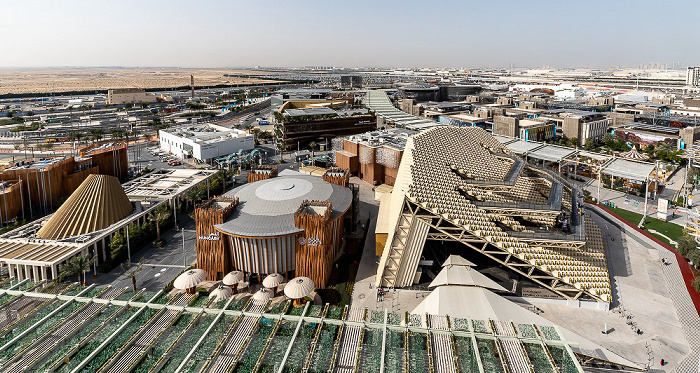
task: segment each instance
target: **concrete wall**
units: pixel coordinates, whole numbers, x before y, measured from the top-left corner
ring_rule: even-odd
[[[494,135],[500,135],[514,137],[518,137],[519,133],[518,119],[513,117],[496,116],[494,117],[493,132]]]
[[[614,127],[625,124],[630,123],[635,121],[635,115],[633,114],[613,112],[608,114],[609,118],[610,118],[611,122],[610,124]]]
[[[580,118],[563,118],[562,127],[562,131],[563,135],[566,139],[577,138],[579,142],[579,145],[581,145],[580,126]]]
[[[700,139],[700,127],[687,127],[682,129],[681,129],[679,134],[680,138],[685,144],[685,148],[687,148],[691,145],[696,141]]]

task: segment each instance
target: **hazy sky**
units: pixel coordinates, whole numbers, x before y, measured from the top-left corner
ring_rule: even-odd
[[[169,1],[65,1],[3,0],[0,4],[0,34],[3,38],[0,56],[0,67],[69,66],[162,66],[207,67],[328,65],[337,66],[360,66],[503,67],[513,63],[517,66],[632,66],[654,62],[700,65],[700,1],[616,1],[508,1],[504,0],[454,1],[363,1],[217,1],[211,0]]]

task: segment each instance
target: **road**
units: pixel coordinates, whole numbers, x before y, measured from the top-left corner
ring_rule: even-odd
[[[145,288],[150,291],[156,291],[160,290],[171,281],[185,268],[185,264],[189,266],[196,261],[196,253],[195,246],[196,240],[195,225],[193,220],[183,213],[178,215],[180,227],[185,229],[184,233],[185,239],[183,251],[182,231],[176,231],[174,228],[162,233],[166,243],[163,247],[155,248],[149,245],[141,251],[132,255],[131,261],[135,266],[141,258],[145,258],[145,264],[141,272],[136,276],[138,289]],[[91,281],[99,285],[110,285],[120,287],[131,287],[131,279],[121,275],[122,269],[118,267],[106,274],[98,274],[98,278]]]

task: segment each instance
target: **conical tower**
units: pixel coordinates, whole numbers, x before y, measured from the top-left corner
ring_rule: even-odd
[[[90,174],[37,233],[37,237],[47,239],[62,239],[89,233],[103,229],[122,219],[127,216],[133,211],[133,207],[125,193],[118,179],[112,176]]]

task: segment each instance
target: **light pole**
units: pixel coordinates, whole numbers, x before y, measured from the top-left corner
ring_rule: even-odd
[[[185,230],[186,229],[182,228],[182,239],[183,257],[183,267],[186,268],[187,268],[186,254],[185,245]]]
[[[129,232],[129,226],[127,223],[126,230],[126,237],[127,245],[128,261],[128,265],[130,268],[131,264],[130,245]]]

